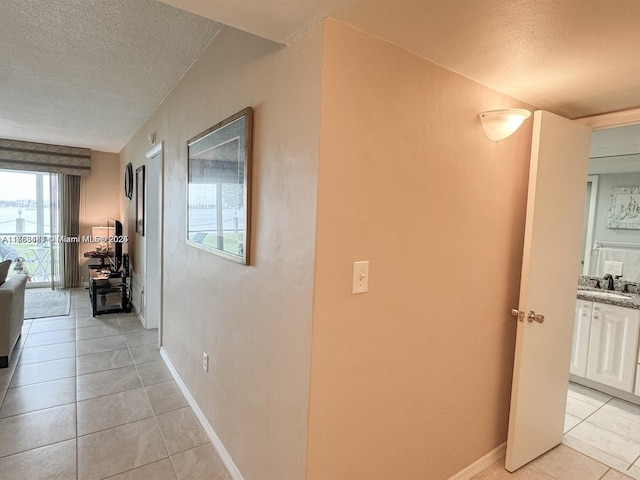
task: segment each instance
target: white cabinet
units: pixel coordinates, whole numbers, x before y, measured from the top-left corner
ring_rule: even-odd
[[[592,310],[586,378],[628,392],[633,392],[636,372],[639,327],[640,325],[639,310],[594,302]]]
[[[579,299],[576,302],[572,350],[570,368],[570,373],[582,377],[586,377],[591,325],[592,307],[593,302]]]

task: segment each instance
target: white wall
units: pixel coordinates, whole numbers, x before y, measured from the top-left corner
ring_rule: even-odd
[[[319,25],[296,43],[286,48],[228,27],[221,32],[159,108],[121,152],[121,171],[130,160],[135,168],[144,163],[148,133],[157,131],[157,141],[165,141],[164,332],[163,345],[177,370],[246,479],[273,480],[301,479],[305,477],[307,421],[315,232],[318,148],[320,107],[321,34]],[[254,106],[253,225],[251,266],[244,266],[186,245],[186,206],[187,140],[247,106]],[[125,202],[126,226],[133,240],[133,265],[138,274],[143,273],[143,238],[134,234],[133,219],[135,215],[133,202]],[[202,351],[210,353],[210,373],[201,369]],[[142,289],[143,274],[134,281]]]
[[[593,241],[607,242],[640,244],[640,230],[628,229],[614,229],[607,226],[611,195],[613,187],[621,187],[640,186],[640,173],[622,173],[618,174],[602,174],[598,175],[598,189],[597,193],[595,221]],[[598,255],[597,251],[591,251],[591,259],[589,271],[589,275],[602,275],[602,272],[597,271],[597,263]]]

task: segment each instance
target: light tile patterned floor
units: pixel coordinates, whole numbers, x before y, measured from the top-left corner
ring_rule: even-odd
[[[145,330],[134,314],[112,314],[92,317],[86,289],[72,291],[70,316],[27,320],[9,368],[0,370],[0,478],[38,480],[42,479],[75,480],[111,479],[116,480],[229,480],[230,476],[161,358],[157,344],[157,330]]]
[[[565,435],[562,444],[512,474],[504,470],[504,458],[472,478],[474,480],[628,480],[633,479],[640,480],[640,407],[614,398],[603,393],[570,383],[565,420]]]
[[[565,418],[565,433],[562,443],[632,478],[640,480],[640,406],[626,402],[597,391],[576,384],[570,383],[567,401],[567,412]]]

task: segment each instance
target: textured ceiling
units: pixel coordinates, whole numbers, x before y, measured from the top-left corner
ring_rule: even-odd
[[[87,147],[97,150],[118,152],[148,118],[220,29],[221,24],[153,0],[0,0],[0,137],[13,139]]]
[[[278,42],[290,42],[321,16],[328,15],[419,55],[467,77],[536,106],[571,118],[575,118],[640,106],[640,64],[638,50],[640,43],[640,1],[636,0],[271,0],[162,0],[169,3]]]
[[[281,43],[291,43],[323,16],[331,16],[497,90],[541,108],[573,118],[640,106],[640,63],[637,50],[640,43],[640,0],[162,0],[0,0],[0,137],[73,145],[118,152],[160,103],[219,30],[223,23]]]

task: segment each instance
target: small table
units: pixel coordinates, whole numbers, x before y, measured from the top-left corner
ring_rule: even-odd
[[[101,269],[105,267],[105,259],[109,257],[109,253],[108,252],[104,252],[88,251],[90,252],[86,252],[82,255],[86,258],[92,258],[94,259],[99,258],[101,261],[100,265],[89,265],[89,268],[99,268]]]
[[[96,269],[89,269],[89,292],[92,308],[92,314],[94,317],[103,313],[126,312],[131,312],[131,307],[129,289],[127,278],[123,273],[111,273],[106,270]]]

